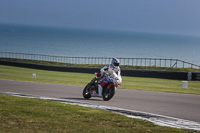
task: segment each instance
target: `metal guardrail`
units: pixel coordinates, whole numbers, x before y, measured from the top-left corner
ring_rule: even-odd
[[[108,64],[111,62],[112,58],[110,57],[74,57],[58,56],[54,56],[38,54],[17,53],[10,52],[0,52],[0,57],[5,58],[25,59],[44,61],[48,61],[65,63],[76,64],[99,64],[103,65]],[[120,62],[121,65],[138,66],[151,67],[149,66],[164,67],[185,68],[187,68],[200,69],[200,66],[195,64],[194,64],[184,61],[176,59],[170,59],[152,58],[119,58]]]

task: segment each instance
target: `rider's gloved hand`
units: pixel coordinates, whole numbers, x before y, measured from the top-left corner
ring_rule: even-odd
[[[101,74],[99,72],[96,76],[96,79],[100,79],[101,78]]]

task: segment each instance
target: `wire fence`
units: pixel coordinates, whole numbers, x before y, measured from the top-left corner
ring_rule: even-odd
[[[72,57],[60,56],[56,56],[37,54],[18,53],[8,52],[0,52],[0,57],[3,58],[25,59],[31,60],[46,61],[57,62],[75,64],[98,64],[103,65],[108,64],[111,62],[112,58],[110,57]],[[180,60],[176,59],[170,59],[152,58],[118,58],[120,61],[120,65],[139,66],[150,67],[154,66],[157,67],[166,67],[183,68],[187,68],[200,69],[200,66],[195,64]]]

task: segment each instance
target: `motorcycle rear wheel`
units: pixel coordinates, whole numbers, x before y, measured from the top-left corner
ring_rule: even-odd
[[[84,98],[87,99],[91,98],[91,95],[89,91],[90,87],[89,85],[86,85],[83,91],[83,93],[82,93]]]
[[[112,87],[108,90],[107,88],[103,89],[103,99],[104,101],[108,101],[114,96],[116,87],[114,86],[110,86]]]

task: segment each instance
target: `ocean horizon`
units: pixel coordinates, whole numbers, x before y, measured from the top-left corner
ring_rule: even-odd
[[[89,29],[67,28],[62,28],[35,26],[31,26],[0,24],[0,52],[30,53],[31,54],[42,54],[56,56],[83,57],[111,57],[134,58],[150,58],[177,59],[200,65],[200,36],[186,35],[155,33],[140,32],[105,30]]]

